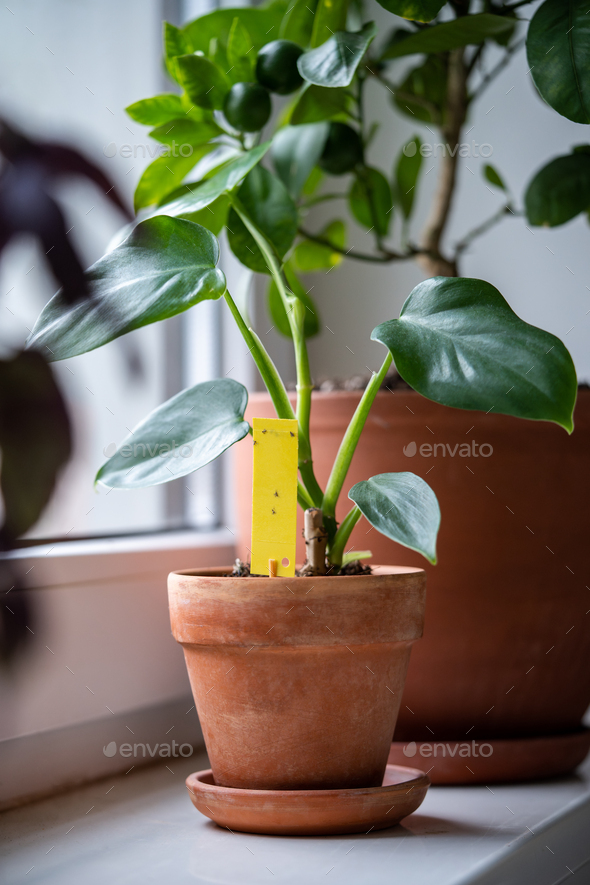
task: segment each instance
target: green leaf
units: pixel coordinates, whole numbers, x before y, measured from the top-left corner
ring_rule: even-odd
[[[497,171],[492,165],[486,164],[484,167],[484,177],[493,185],[497,187],[507,193],[507,189],[505,184],[499,173]]]
[[[131,489],[148,487],[164,483],[193,472],[214,460],[249,433],[249,423],[243,418],[249,397],[246,388],[236,381],[224,379],[201,383],[179,393],[150,413],[123,441],[116,452],[99,470],[95,480],[109,487]]]
[[[4,543],[11,543],[31,528],[37,521],[51,498],[60,471],[71,455],[71,430],[65,403],[49,366],[38,352],[19,352],[12,358],[0,361],[0,444],[2,464],[0,484],[4,510],[2,532]]]
[[[390,185],[385,177],[377,168],[365,167],[354,180],[349,193],[349,204],[351,212],[359,223],[369,230],[375,228],[378,235],[383,237],[387,234],[392,214],[393,203]]]
[[[420,150],[422,144],[419,136],[414,136],[404,147],[398,159],[395,172],[397,193],[405,219],[409,218],[412,212],[416,191],[416,187],[422,163],[422,156]]]
[[[549,163],[538,172],[529,184],[525,196],[525,206],[527,218],[531,224],[554,227],[565,223],[590,207],[590,155],[580,152],[558,157]]]
[[[317,335],[320,329],[318,312],[315,304],[295,274],[289,261],[283,266],[290,291],[298,297],[306,307],[304,322],[304,335],[306,339]],[[282,299],[273,278],[270,279],[268,294],[268,307],[273,324],[279,333],[288,338],[292,337],[290,325]]]
[[[262,158],[271,145],[270,141],[256,147],[224,165],[222,169],[210,178],[194,187],[191,192],[172,200],[159,208],[158,213],[173,217],[182,216],[195,212],[208,206],[222,194],[233,190],[248,173]]]
[[[101,258],[86,273],[91,298],[71,304],[66,303],[59,291],[41,312],[26,346],[48,354],[52,360],[61,360],[89,351],[133,330],[175,315],[204,300],[221,298],[226,288],[224,275],[217,267],[219,248],[215,237],[206,229],[189,221],[162,216],[158,216],[139,223],[122,244]]]
[[[350,0],[319,0],[315,11],[311,43],[311,47],[318,47],[330,38],[335,32],[345,30],[346,26],[347,14]]]
[[[347,90],[310,85],[307,89],[303,89],[290,115],[290,124],[297,125],[326,121],[346,113],[350,100]]]
[[[436,543],[441,517],[440,510],[436,496],[430,486],[418,476],[409,472],[377,474],[367,481],[362,481],[353,486],[347,495],[359,508],[370,524],[384,535],[394,541],[420,553],[433,564],[436,564]]]
[[[237,17],[250,36],[256,53],[264,44],[278,38],[280,25],[285,11],[285,5],[281,3],[271,3],[259,8],[248,8],[240,7],[219,9],[199,17],[185,26],[183,32],[191,45],[191,51],[199,50],[208,55],[212,39],[222,46],[227,46],[233,21]]]
[[[217,237],[219,235],[226,224],[229,208],[229,201],[227,195],[222,195],[209,205],[202,209],[195,212],[190,212],[180,216],[185,219],[200,225],[206,228]]]
[[[158,203],[180,185],[183,179],[205,153],[213,149],[214,145],[207,145],[201,150],[193,150],[192,154],[188,157],[164,155],[159,157],[146,167],[138,183],[134,197],[134,206],[136,213],[140,209]]]
[[[189,154],[186,145],[192,148],[201,145],[218,136],[224,131],[213,122],[197,122],[185,117],[172,119],[154,129],[149,133],[150,137],[161,143],[169,146],[179,155]]]
[[[327,122],[321,123],[284,127],[275,134],[272,142],[271,155],[276,173],[287,188],[292,197],[296,198],[300,195],[312,169],[320,158],[328,135],[329,127]]]
[[[231,87],[229,81],[223,72],[212,62],[207,57],[196,55],[185,55],[178,58],[176,62],[181,85],[186,91],[191,101],[200,107],[211,110],[222,110],[224,98]]]
[[[447,70],[447,61],[436,56],[431,56],[422,64],[411,70],[401,85],[396,88],[393,102],[402,113],[414,120],[441,125],[445,122]]]
[[[250,219],[272,244],[281,260],[290,248],[297,233],[298,217],[296,206],[282,182],[262,166],[257,166],[249,173],[238,191],[237,196]],[[228,241],[233,252],[244,265],[257,272],[270,273],[266,262],[254,239],[235,211],[230,209],[227,223]]]
[[[514,27],[514,19],[502,16],[485,13],[463,16],[452,21],[432,26],[410,36],[406,39],[397,43],[389,49],[383,57],[389,59],[396,58],[416,53],[438,53],[469,45],[482,43],[486,39],[511,31]]]
[[[253,42],[246,28],[237,15],[233,20],[228,39],[227,50],[228,63],[231,67],[227,74],[233,82],[248,82],[254,80],[254,68],[256,57]]]
[[[350,563],[359,560],[371,559],[373,555],[371,550],[357,551],[356,550],[351,552],[343,554],[342,563],[342,567]]]
[[[176,82],[180,82],[176,59],[180,56],[189,54],[194,50],[190,40],[184,32],[175,26],[167,22],[164,22],[164,35],[163,37],[165,61],[167,69],[170,75]]]
[[[281,25],[280,34],[280,38],[289,40],[303,47],[308,46],[310,42],[314,23],[314,18],[319,0],[294,0],[290,5]]]
[[[361,31],[353,33],[344,31],[338,31],[323,44],[302,54],[297,61],[297,65],[299,72],[303,78],[314,85],[335,88],[349,86],[360,63],[367,49],[377,32],[375,24],[371,22],[364,25]]]
[[[390,12],[403,18],[420,22],[429,22],[435,17],[445,4],[447,0],[377,0],[381,6]]]
[[[533,81],[544,100],[561,115],[577,123],[590,123],[590,69],[587,61],[590,56],[590,22],[588,18],[588,4],[583,0],[547,0],[537,9],[530,23],[527,38],[527,58]]]
[[[340,264],[343,258],[342,254],[326,246],[305,239],[294,248],[294,260],[297,267],[301,272],[306,273],[322,270],[327,270]],[[327,225],[318,235],[341,249],[345,249],[346,241],[346,227],[344,222],[340,220],[334,220]]]
[[[383,323],[373,330],[371,338],[379,341],[391,350],[398,371],[405,381],[425,397],[447,406],[506,414],[528,419],[553,421],[570,432],[573,428],[572,414],[577,392],[577,376],[570,354],[558,338],[521,320],[513,311],[497,289],[487,282],[475,279],[436,277],[417,285],[404,304],[399,319]]]
[[[175,94],[162,94],[154,97],[138,101],[130,105],[125,109],[128,115],[135,121],[139,123],[154,126],[158,126],[166,123],[170,120],[183,116],[186,111],[179,96]]]

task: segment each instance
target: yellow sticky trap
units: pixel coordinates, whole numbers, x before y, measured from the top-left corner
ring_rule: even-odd
[[[251,569],[252,574],[269,575],[269,560],[276,560],[276,576],[295,576],[298,449],[298,425],[296,419],[273,419],[253,418],[253,491]]]

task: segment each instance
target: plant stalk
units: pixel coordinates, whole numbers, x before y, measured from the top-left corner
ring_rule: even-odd
[[[352,531],[362,515],[360,510],[357,505],[354,505],[340,525],[332,543],[328,550],[329,561],[336,566],[341,566],[343,561],[344,549],[350,537]]]

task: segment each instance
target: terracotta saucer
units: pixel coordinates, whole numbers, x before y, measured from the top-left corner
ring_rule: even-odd
[[[517,782],[545,779],[569,774],[583,761],[590,749],[590,729],[581,729],[574,732],[551,736],[507,739],[473,740],[418,742],[392,742],[388,763],[395,765],[411,762],[427,772],[432,784],[481,784]]]
[[[227,788],[215,785],[211,769],[191,774],[185,781],[192,801],[199,811],[219,825],[234,830],[253,833],[285,835],[322,835],[367,832],[392,826],[415,811],[424,799],[431,780],[422,771],[397,765],[387,765],[383,786],[363,789],[274,791]]]

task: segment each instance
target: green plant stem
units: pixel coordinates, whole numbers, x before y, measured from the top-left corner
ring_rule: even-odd
[[[275,366],[258,337],[246,324],[230,293],[226,290],[224,298],[249,349],[270,395],[278,417],[290,419],[296,418],[286,390]]]
[[[314,474],[309,433],[309,421],[311,406],[311,395],[313,388],[305,339],[303,331],[304,306],[296,296],[289,294],[279,260],[271,244],[251,220],[238,198],[234,194],[231,198],[233,207],[259,247],[276,284],[287,314],[294,342],[297,373],[297,407],[299,454],[299,471],[304,484],[315,506],[320,507],[323,494]]]
[[[300,481],[298,481],[297,492],[298,503],[299,503],[303,510],[309,509],[314,507],[313,502],[306,489]]]
[[[357,251],[353,249],[345,249],[336,245],[326,238],[312,233],[302,228],[298,229],[299,234],[310,241],[326,247],[339,254],[352,259],[375,263],[388,263],[399,260],[406,260],[414,258],[417,255],[424,254],[424,250],[413,247],[409,247],[407,253],[399,253],[389,250],[384,249],[380,255],[374,255]]]
[[[362,514],[357,505],[354,505],[342,522],[334,538],[334,540],[328,550],[328,558],[333,565],[341,566],[345,547],[355,526],[359,520]]]
[[[322,504],[322,508],[325,517],[334,519],[337,502],[358,442],[371,407],[392,362],[392,356],[389,351],[379,372],[373,375],[367,386],[344,435],[327,484]]]

